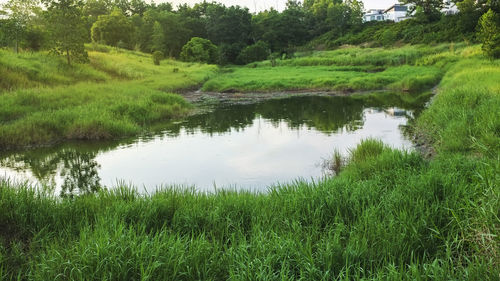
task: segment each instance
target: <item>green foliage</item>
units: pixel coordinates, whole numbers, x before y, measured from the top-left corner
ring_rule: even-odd
[[[239,6],[234,6],[226,7],[220,4],[212,3],[205,6],[207,40],[208,39],[220,48],[217,49],[219,53],[218,58],[219,63],[223,64],[230,63],[235,63],[240,52],[247,44],[250,40],[251,28],[251,19],[252,17],[247,8],[243,8]]]
[[[362,23],[363,10],[363,6],[362,1],[352,0],[340,3],[336,3],[328,5],[326,22],[331,29],[333,33],[338,34],[344,34],[348,29],[354,28],[358,26]]]
[[[441,9],[445,7],[445,2],[441,0],[402,0],[401,2],[405,4],[409,4],[410,9],[409,10],[410,13],[416,11],[416,17],[421,18],[428,21],[434,21],[439,19],[441,15]]]
[[[165,36],[164,31],[161,24],[157,21],[155,21],[153,26],[152,41],[152,50],[160,51],[163,49],[163,45],[165,40]]]
[[[26,33],[25,34],[24,39],[21,43],[21,46],[26,49],[32,51],[39,51],[43,48],[41,47],[46,44],[46,39],[47,35],[45,31],[40,27],[36,26],[31,26],[26,29]]]
[[[160,65],[160,62],[164,57],[163,53],[160,51],[154,51],[152,55],[153,61],[155,65]]]
[[[197,37],[193,37],[187,44],[183,46],[182,51],[180,56],[183,61],[193,62],[215,63],[217,59],[217,47],[209,40]]]
[[[207,29],[208,39],[217,45],[224,44],[246,43],[249,39],[251,28],[251,15],[248,11],[248,9],[237,6],[226,7],[220,4],[213,4],[207,8]]]
[[[352,45],[359,45],[361,44],[372,47],[383,46],[392,46],[403,43],[420,44],[431,44],[449,42],[474,41],[475,37],[475,27],[477,20],[471,27],[465,15],[460,13],[456,15],[442,16],[439,21],[429,22],[420,22],[415,19],[409,19],[397,23],[391,22],[368,22],[363,24],[360,28],[348,30],[345,34],[341,36],[337,33],[330,31],[311,41],[308,45],[312,47],[323,46],[332,48],[347,44]]]
[[[122,42],[126,44],[130,44],[133,28],[128,18],[124,16],[121,10],[116,8],[108,15],[100,15],[97,20],[92,26],[91,31],[91,35],[92,41],[109,45],[113,46],[117,46],[118,42]]]
[[[45,0],[44,2],[47,7],[47,14],[48,28],[52,45],[52,51],[53,53],[65,56],[69,66],[72,60],[79,62],[88,62],[88,55],[85,49],[84,45],[87,35],[81,13],[81,2],[74,0]]]
[[[192,31],[187,28],[189,19],[184,18],[177,14],[170,12],[162,12],[154,10],[148,10],[143,17],[143,23],[137,30],[140,34],[137,35],[141,45],[141,50],[148,52],[157,50],[162,52],[169,57],[178,57],[182,48],[189,40],[192,36]]]
[[[462,27],[465,32],[474,32],[477,25],[478,21],[481,16],[481,10],[476,4],[476,0],[465,0],[457,2],[456,4],[460,11],[459,17],[460,17],[459,21],[459,25]]]
[[[296,6],[291,6],[281,13],[275,10],[264,11],[252,17],[253,34],[257,40],[260,40],[268,44],[272,52],[281,52],[285,51],[290,47],[305,44],[307,40],[311,39],[311,35],[308,29],[307,20],[308,22],[307,14],[304,10]],[[293,29],[293,33],[289,31]]]
[[[486,55],[493,58],[500,58],[500,16],[491,9],[481,17],[479,23],[479,36],[482,43],[482,48]]]
[[[269,48],[266,43],[260,41],[256,43],[256,44],[248,46],[242,50],[238,57],[237,61],[242,64],[247,64],[251,62],[260,61],[267,59],[269,55]]]
[[[19,46],[24,40],[28,40],[28,42],[33,42],[35,34],[34,23],[39,15],[41,14],[41,9],[37,0],[9,0],[1,7],[6,10],[2,13],[9,16],[7,18],[0,20],[0,37],[3,37],[3,41],[7,41],[5,45],[10,45],[13,41],[16,54],[19,50]],[[33,47],[32,45],[27,47]],[[33,49],[36,49],[36,45]]]

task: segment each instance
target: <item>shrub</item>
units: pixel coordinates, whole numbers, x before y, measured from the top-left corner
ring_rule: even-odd
[[[152,55],[153,61],[155,65],[160,65],[160,61],[162,60],[164,56],[162,52],[160,51],[154,51]]]
[[[260,41],[255,44],[250,46],[248,46],[242,50],[237,59],[238,62],[242,64],[247,64],[252,62],[266,60],[269,55],[269,48],[267,44],[261,41]]]
[[[190,41],[183,46],[180,56],[181,60],[189,62],[198,62],[211,63],[215,63],[217,58],[217,47],[209,40],[197,37],[193,37]]]
[[[217,62],[222,65],[233,63],[237,63],[237,59],[240,53],[245,46],[243,43],[239,42],[240,43],[234,43],[230,44],[224,43],[219,46],[218,51],[218,55]]]

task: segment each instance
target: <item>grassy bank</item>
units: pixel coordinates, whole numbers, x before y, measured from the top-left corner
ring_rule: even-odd
[[[497,157],[500,150],[500,66],[500,60],[492,61],[473,57],[462,60],[452,66],[441,82],[441,93],[436,96],[431,107],[423,113],[417,121],[417,131],[429,139],[440,150],[447,152],[478,153],[490,157]]]
[[[165,59],[160,66],[154,66],[149,55],[135,52],[114,49],[100,46],[99,51],[89,51],[90,64],[77,64],[69,67],[59,58],[40,53],[17,55],[7,51],[0,50],[0,73],[9,73],[2,80],[0,98],[0,148],[4,149],[13,147],[46,144],[73,139],[107,139],[136,134],[152,123],[185,115],[191,109],[191,105],[178,95],[166,92],[193,87],[203,82],[214,72],[215,66],[183,63]]]
[[[4,279],[53,280],[155,280],[164,279],[187,280],[270,280],[369,279],[496,280],[498,276],[498,219],[499,201],[498,181],[493,167],[480,160],[459,155],[439,157],[428,163],[419,154],[390,150],[374,140],[362,144],[353,154],[351,162],[338,177],[313,184],[299,183],[273,187],[267,195],[221,191],[213,195],[198,194],[188,190],[168,189],[143,198],[125,186],[113,191],[61,201],[55,198],[37,195],[31,190],[4,182],[0,183],[0,219],[2,243],[0,250],[0,273]]]
[[[424,46],[408,46],[390,49],[349,47],[332,51],[325,51],[298,53],[295,58],[283,60],[276,60],[274,68],[271,61],[250,64],[244,67],[233,67],[224,69],[221,75],[217,75],[204,84],[203,90],[223,92],[233,91],[242,92],[301,90],[337,90],[341,91],[380,90],[384,89],[391,90],[415,92],[431,88],[437,84],[446,70],[447,63],[456,59],[464,52],[468,52],[478,47],[468,47],[463,44],[443,44],[432,47]],[[447,60],[443,60],[445,56]]]
[[[433,159],[424,159],[420,154],[393,150],[374,140],[363,141],[350,155],[349,163],[338,176],[313,183],[298,182],[271,187],[267,194],[221,191],[214,194],[200,194],[188,189],[165,189],[153,195],[142,196],[127,186],[71,199],[63,199],[37,193],[25,185],[0,181],[0,278],[8,280],[166,280],[297,280],[486,280],[498,280],[500,276],[500,211],[499,144],[500,62],[484,59],[476,47],[453,50],[448,50],[414,60],[415,66],[439,68],[444,76],[434,100],[415,122],[415,133],[423,136],[438,153]]]

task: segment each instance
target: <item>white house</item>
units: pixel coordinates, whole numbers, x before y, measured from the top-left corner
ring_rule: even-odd
[[[445,6],[441,11],[442,13],[446,15],[451,15],[456,14],[460,11],[459,10],[455,3],[448,1],[446,1],[444,2]]]
[[[407,14],[408,10],[408,6],[401,4],[394,4],[383,12],[384,18],[386,20],[390,20],[395,22],[399,22],[406,19],[410,18]]]
[[[367,11],[366,11],[363,17],[363,19],[365,22],[374,21],[382,21],[384,20],[384,16],[383,14],[384,10],[382,9],[371,9]]]
[[[410,7],[409,5],[399,4],[395,4],[388,8],[384,10],[380,9],[371,9],[366,11],[363,17],[364,22],[375,21],[383,21],[388,20],[398,22],[411,18],[414,13],[411,15],[407,14]],[[444,0],[444,8],[440,11],[446,15],[450,15],[455,14],[459,12],[459,10],[455,4],[449,0]]]

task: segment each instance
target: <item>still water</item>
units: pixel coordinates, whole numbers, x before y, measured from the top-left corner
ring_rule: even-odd
[[[273,184],[292,182],[297,179],[314,180],[323,177],[326,172],[322,165],[336,149],[345,154],[363,139],[370,137],[380,139],[393,147],[411,149],[411,142],[402,135],[401,128],[411,117],[415,109],[396,98],[383,103],[364,98],[313,96],[262,101],[254,104],[236,105],[220,105],[210,112],[189,117],[182,121],[166,125],[156,134],[118,142],[78,143],[69,143],[56,147],[0,154],[0,175],[16,181],[28,180],[34,183],[55,186],[57,190],[66,189],[75,190],[83,186],[90,188],[100,185],[110,187],[123,183],[134,185],[139,191],[151,193],[161,186],[179,185],[189,187],[193,186],[199,191],[212,191],[216,188],[230,188],[264,191]]]

